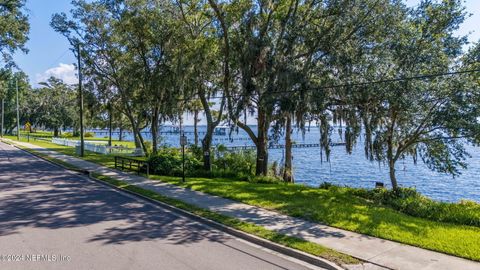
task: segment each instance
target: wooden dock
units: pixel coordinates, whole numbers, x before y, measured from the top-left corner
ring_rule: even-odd
[[[293,143],[292,148],[319,148],[321,144],[315,143],[306,143],[304,144],[294,144]],[[226,148],[229,150],[233,150],[231,151],[240,150],[247,150],[256,149],[256,145],[246,145],[242,146],[232,146]],[[268,149],[281,149],[285,148],[285,145],[281,144],[273,144],[268,146]],[[338,143],[332,143],[329,145],[334,146],[341,146],[346,144],[342,142]]]

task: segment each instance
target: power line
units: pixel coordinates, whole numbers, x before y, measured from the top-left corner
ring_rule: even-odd
[[[404,77],[378,80],[374,81],[361,82],[353,83],[341,84],[326,86],[315,88],[315,90],[322,90],[338,88],[349,87],[354,87],[370,85],[377,84],[383,84],[387,83],[404,81],[419,80],[434,78],[439,77],[456,75],[463,74],[480,72],[480,69],[473,69],[471,70],[466,70],[451,72],[430,74],[426,74],[409,77]],[[210,99],[221,99],[225,97],[230,97],[234,98],[237,97],[245,97],[250,95],[239,94],[235,94],[237,95],[217,96],[210,97]],[[283,94],[294,93],[298,90],[286,90],[284,91],[276,91],[268,94],[276,95],[274,94]],[[189,101],[190,99],[183,98],[181,99],[176,99],[179,101]]]
[[[364,82],[357,83],[343,84],[324,87],[320,87],[325,89],[332,88],[348,87],[353,86],[363,86],[365,85],[376,84],[394,82],[404,81],[415,80],[419,80],[438,77],[455,75],[460,74],[472,73],[476,72],[480,72],[480,69],[474,69],[472,70],[468,70],[452,72],[433,74],[429,74],[421,75],[410,77],[401,78],[385,79],[376,81]]]
[[[58,63],[59,60],[65,56],[65,54],[71,49],[66,49],[61,55],[52,62],[49,66],[51,66]]]

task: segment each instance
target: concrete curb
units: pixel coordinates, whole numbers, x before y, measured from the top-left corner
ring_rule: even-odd
[[[96,178],[92,176],[90,172],[86,170],[69,168],[61,164],[57,163],[37,154],[21,148],[14,144],[8,143],[16,148],[39,158],[62,168],[69,171],[80,173],[86,176],[91,180],[103,185],[128,194],[167,209],[178,214],[188,217],[198,222],[219,230],[239,238],[279,253],[305,262],[316,266],[331,270],[342,270],[345,269],[325,259],[311,255],[307,253],[284,246],[256,236],[247,233],[197,215],[187,211],[173,206],[160,201],[154,200],[135,192],[123,189]]]
[[[244,232],[227,226],[217,222],[197,215],[187,211],[160,201],[155,200],[137,193],[117,187],[94,177],[89,174],[89,178],[101,184],[129,194],[179,214],[190,218],[198,222],[227,233],[247,241],[258,245],[277,252],[311,264],[317,266],[331,270],[342,270],[343,268],[327,260],[309,254],[304,252],[287,247],[281,245],[270,241]]]

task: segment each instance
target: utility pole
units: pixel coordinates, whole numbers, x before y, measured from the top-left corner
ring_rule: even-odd
[[[3,96],[2,98],[2,108],[1,115],[2,113],[1,118],[1,125],[0,136],[3,137],[4,135],[4,108],[5,104]]]
[[[16,103],[17,121],[17,139],[19,142],[20,138],[20,127],[19,110],[19,101],[18,84],[18,80],[19,79],[15,78],[16,90]]]
[[[78,60],[78,70],[79,86],[78,84],[79,90],[79,96],[80,116],[80,156],[83,157],[84,155],[84,136],[83,115],[83,97],[82,82],[81,61],[81,54],[80,43],[77,44],[78,48],[77,52]]]

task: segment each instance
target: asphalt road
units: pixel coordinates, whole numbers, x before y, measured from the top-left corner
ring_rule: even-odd
[[[127,270],[140,269],[206,269],[210,270],[247,269],[317,269],[297,261],[261,248],[155,205],[148,203],[94,182],[82,176],[74,174],[50,163],[10,146],[0,142],[0,269],[123,269]]]

